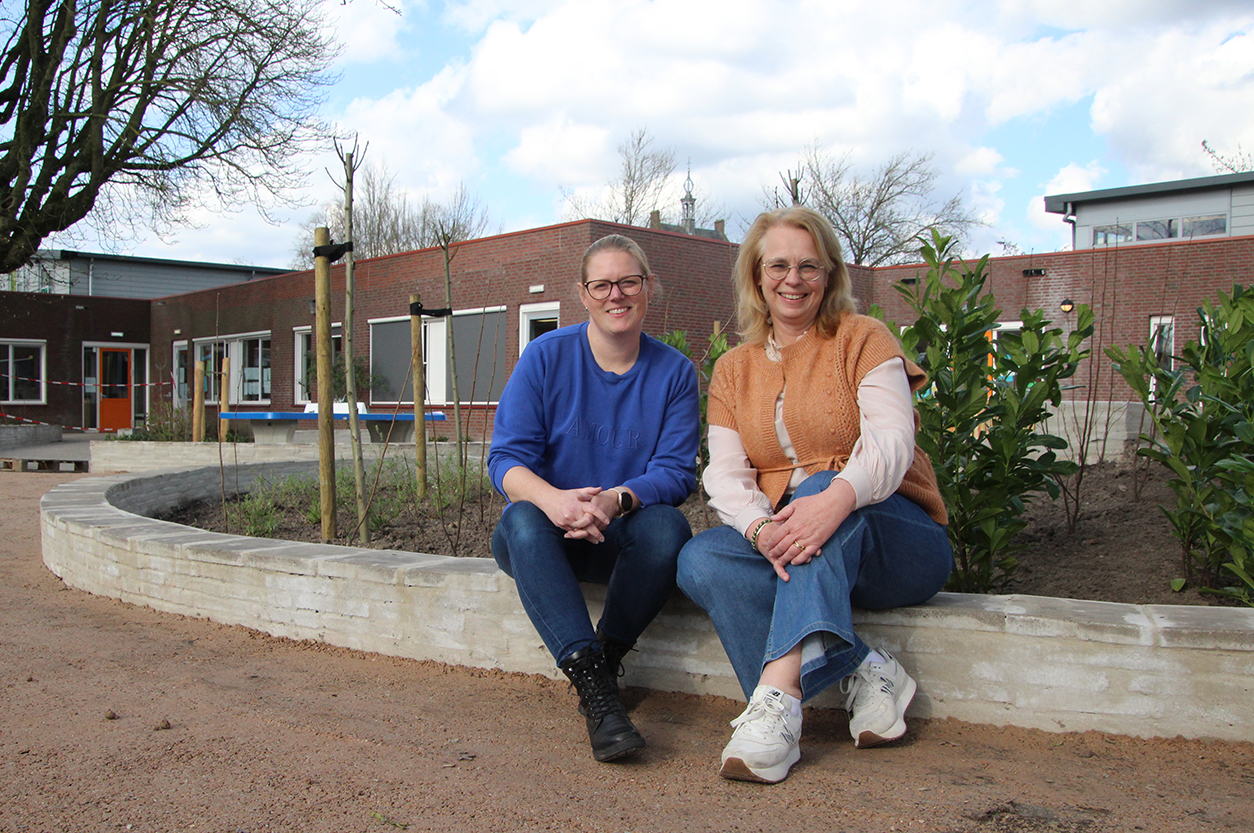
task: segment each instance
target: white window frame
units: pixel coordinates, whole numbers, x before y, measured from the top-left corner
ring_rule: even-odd
[[[1167,361],[1165,367],[1169,370],[1174,370],[1175,336],[1175,315],[1150,315],[1149,320],[1149,346],[1158,361],[1160,353],[1157,347],[1157,338],[1160,330],[1165,329],[1168,335],[1165,353]],[[1152,373],[1148,380],[1151,399],[1156,392],[1156,378]]]
[[[178,351],[188,349],[187,382],[188,397],[194,396],[193,386],[195,365],[203,349],[209,347],[213,356],[219,353],[213,345],[221,345],[223,357],[229,359],[228,405],[233,406],[238,404],[261,405],[271,404],[270,397],[259,399],[243,400],[243,372],[244,342],[259,339],[270,339],[273,352],[273,340],[271,332],[267,330],[222,335],[174,342],[173,347],[174,366],[177,370]],[[219,395],[220,379],[209,380],[204,400],[204,404],[215,405],[220,403]],[[215,367],[206,369],[207,375],[221,372]],[[273,381],[270,388],[273,396]],[[273,361],[270,368],[273,375]]]
[[[444,338],[443,318],[425,318],[421,318],[423,344],[422,351],[426,374],[435,373],[429,354],[428,343],[431,337],[429,333],[433,324],[439,323],[439,337]],[[390,324],[411,321],[411,316],[392,316],[368,319],[368,331],[370,335],[370,341],[368,353],[368,366],[374,371],[374,347],[373,326],[377,324]],[[370,405],[414,405],[413,400],[376,398],[373,389],[370,393]],[[444,365],[440,363],[438,375],[443,391],[444,373]],[[432,388],[431,379],[424,374],[424,387],[428,393]],[[433,403],[427,400],[428,405]]]
[[[310,404],[313,400],[304,392],[302,382],[306,376],[305,355],[303,340],[304,336],[312,336],[314,328],[310,325],[292,327],[293,335],[294,356],[293,367],[293,385],[292,400],[294,404]],[[332,322],[331,330],[333,343],[337,334],[342,338],[342,322]],[[315,352],[317,345],[313,345],[311,337],[311,346]]]
[[[1217,212],[1210,214],[1202,214],[1180,217],[1180,234],[1182,239],[1209,239],[1227,237],[1229,233],[1230,217],[1226,212]],[[1185,228],[1186,223],[1222,219],[1225,223],[1222,231],[1207,234],[1191,233],[1186,233]]]
[[[194,358],[187,339],[172,342],[172,348],[171,381],[173,389],[172,398],[176,407],[190,403],[192,394],[192,387],[194,383]],[[179,364],[178,360],[180,352],[188,352],[185,370],[184,391],[180,391],[178,375]]]
[[[460,317],[472,315],[480,315],[490,313],[507,313],[507,305],[499,305],[458,310],[452,313],[452,317]],[[447,365],[447,333],[445,332],[441,341],[439,366],[444,369]],[[497,404],[495,400],[487,400],[481,401],[473,400],[461,404],[471,406],[488,406]],[[451,400],[444,403],[444,407],[453,407]],[[507,368],[500,368],[498,372],[505,373]],[[442,370],[441,376],[447,376]],[[442,323],[448,319],[441,319]],[[427,366],[431,365],[430,359]],[[429,384],[428,390],[432,389]]]
[[[34,339],[0,339],[0,351],[3,355],[0,359],[7,364],[8,382],[8,389],[0,392],[0,402],[9,405],[47,405],[47,341]],[[13,371],[12,358],[12,347],[33,347],[39,350],[39,397],[35,399],[11,399],[15,375]]]
[[[452,407],[453,403],[445,398],[448,392],[447,317],[431,318],[424,317],[422,321],[423,355],[425,370],[426,405],[438,407]],[[455,317],[460,317],[493,313],[507,314],[508,308],[505,304],[456,310],[451,315]],[[408,320],[408,316],[369,319],[369,324],[391,323]],[[466,406],[495,405],[495,400],[472,400],[461,403]],[[371,403],[379,405],[396,405],[398,401],[374,399],[372,395]],[[432,394],[438,390],[442,395],[437,401]],[[399,404],[414,404],[403,399]],[[505,373],[507,368],[499,368],[498,372]],[[374,347],[372,338],[371,352]]]
[[[231,358],[231,391],[238,391],[238,396],[231,399],[232,403],[249,404],[269,404],[273,393],[273,342],[270,331],[259,334],[240,337],[233,343],[232,350],[235,355]],[[246,374],[249,369],[246,365],[246,345],[252,341],[261,342],[268,342],[269,363],[258,368],[258,377],[255,381],[258,391],[257,398],[249,399],[245,398],[247,381]],[[261,374],[267,370],[269,371],[269,395],[264,395],[265,384]],[[260,342],[258,346],[260,360],[260,352],[263,348]]]
[[[533,320],[555,319],[558,327],[561,327],[560,310],[560,301],[524,304],[519,307],[519,356],[530,342],[530,325]]]

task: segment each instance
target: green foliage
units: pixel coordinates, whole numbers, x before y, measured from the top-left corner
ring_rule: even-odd
[[[1176,506],[1162,509],[1181,545],[1183,567],[1188,579],[1196,578],[1205,590],[1234,598],[1254,607],[1254,456],[1254,290],[1235,285],[1231,296],[1220,293],[1218,306],[1207,301],[1198,311],[1201,339],[1187,342],[1181,354],[1162,364],[1151,345],[1109,349],[1105,352],[1144,405],[1156,431],[1140,438],[1145,445],[1136,452],[1167,467],[1173,476],[1168,482],[1176,498]]]
[[[430,466],[427,473],[427,496],[419,501],[413,468],[406,459],[390,458],[374,463],[365,474],[371,529],[375,530],[385,527],[409,510],[425,505],[441,516],[464,500],[491,489],[486,473],[478,465],[468,466],[465,471],[454,466]],[[268,509],[276,516],[294,508],[312,527],[321,524],[321,501],[317,479],[311,476],[294,476],[278,481],[258,481],[250,492],[235,505],[232,523],[239,523],[247,529],[250,523],[260,529],[261,521],[257,519]],[[336,468],[336,506],[354,505],[356,500],[354,477],[350,469]],[[245,532],[245,534],[269,537],[266,532]]]
[[[372,374],[363,359],[359,356],[354,358],[353,365],[354,380],[358,399],[367,391],[373,391],[383,395],[391,393],[387,378],[380,374]],[[332,379],[333,399],[338,402],[346,401],[347,395],[346,370],[344,353],[336,352],[332,362]],[[306,354],[306,378],[303,384],[306,399],[313,399],[317,391],[317,360],[315,351],[311,351]]]
[[[713,325],[706,352],[701,358],[697,367],[701,383],[700,404],[700,468],[704,469],[709,460],[707,411],[708,403],[708,388],[717,360],[730,349],[726,331],[722,329],[720,323],[716,321]],[[691,349],[688,344],[685,330],[673,330],[663,335],[660,340],[678,350],[691,360]]]
[[[192,438],[192,416],[190,407],[177,407],[167,400],[158,400],[151,405],[143,428],[132,431],[130,439],[139,440],[189,442]]]
[[[971,267],[955,258],[955,240],[933,233],[933,243],[921,249],[929,271],[917,287],[897,287],[919,318],[899,333],[905,352],[928,372],[931,386],[921,393],[917,405],[922,424],[915,441],[931,458],[950,518],[948,532],[955,554],[955,570],[948,588],[970,593],[1004,590],[1017,566],[1015,537],[1026,525],[1023,514],[1031,497],[1043,491],[1056,498],[1059,490],[1053,478],[1074,472],[1076,464],[1058,459],[1055,452],[1066,447],[1065,440],[1039,430],[1050,409],[1061,401],[1061,381],[1072,376],[1089,351],[1083,345],[1093,332],[1093,312],[1083,305],[1077,309],[1077,327],[1069,334],[1052,326],[1041,311],[1021,311],[1021,330],[1000,330],[994,343],[990,337],[1001,314],[991,293],[986,292],[987,256]]]

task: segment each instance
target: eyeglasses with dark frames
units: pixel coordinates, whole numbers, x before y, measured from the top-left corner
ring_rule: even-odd
[[[762,267],[764,273],[774,281],[784,281],[793,269],[797,270],[799,275],[804,281],[813,282],[818,280],[826,274],[822,264],[807,261],[794,265],[782,260],[763,262]]]
[[[614,281],[596,280],[582,284],[594,300],[604,300],[610,297],[614,287],[617,287],[622,295],[628,297],[638,295],[643,287],[646,277],[642,275],[629,275]]]

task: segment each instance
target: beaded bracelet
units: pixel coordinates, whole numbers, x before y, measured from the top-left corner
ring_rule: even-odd
[[[757,543],[759,535],[763,527],[773,521],[769,518],[763,518],[758,524],[754,530],[751,537],[751,545],[756,552],[757,549]]]

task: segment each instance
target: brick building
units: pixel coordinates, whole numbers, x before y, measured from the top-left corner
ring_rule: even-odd
[[[652,336],[682,328],[699,356],[715,321],[726,324],[733,315],[730,275],[738,247],[727,242],[666,231],[585,220],[469,241],[455,246],[450,266],[454,314],[449,318],[424,318],[424,334],[428,409],[448,410],[453,400],[447,353],[447,326],[453,328],[460,400],[470,413],[466,431],[475,436],[487,431],[491,411],[522,348],[532,338],[549,329],[587,320],[575,288],[585,247],[606,234],[623,233],[640,243],[664,289],[652,304],[645,328]],[[312,270],[237,285],[157,299],[152,306],[152,371],[155,378],[174,378],[176,395],[186,400],[191,367],[202,359],[209,373],[230,357],[228,405],[239,410],[283,411],[303,408],[315,395],[307,375],[313,361],[314,285]],[[412,410],[409,297],[416,292],[427,309],[445,307],[443,251],[434,248],[358,261],[355,266],[353,351],[377,384],[363,399],[373,412]],[[333,266],[331,302],[335,349],[341,345],[344,304],[344,265]],[[209,383],[208,405],[218,405],[218,383]]]
[[[1023,308],[1044,310],[1056,324],[1065,328],[1068,317],[1060,308],[1065,299],[1092,306],[1096,318],[1095,353],[1109,345],[1147,344],[1155,331],[1169,342],[1163,345],[1167,354],[1175,353],[1186,340],[1199,338],[1197,310],[1204,301],[1216,299],[1220,291],[1230,293],[1234,284],[1254,284],[1254,236],[1200,241],[1135,245],[990,259],[988,289],[994,293],[1007,327],[1015,325]],[[916,265],[863,270],[854,283],[863,304],[879,303],[889,319],[904,323],[911,317],[906,304],[892,285],[924,275],[925,267]],[[1115,379],[1104,356],[1100,376],[1095,382],[1099,399],[1127,400],[1132,394],[1122,379]],[[1087,372],[1079,374],[1081,383],[1088,379]]]
[[[312,271],[283,274],[145,301],[88,299],[60,296],[8,293],[0,318],[0,349],[17,350],[16,363],[32,358],[22,351],[33,340],[44,344],[37,360],[47,362],[43,404],[0,403],[1,412],[72,426],[92,426],[92,405],[80,388],[58,389],[53,380],[82,380],[82,349],[122,344],[132,351],[135,382],[167,383],[152,389],[187,399],[190,368],[201,358],[211,371],[230,356],[229,405],[238,410],[300,410],[311,399],[306,368],[311,363],[314,289]],[[641,243],[663,285],[645,325],[652,335],[682,328],[697,357],[704,351],[713,322],[735,326],[730,276],[738,247],[726,241],[674,232],[586,220],[463,242],[455,248],[451,264],[454,316],[423,319],[429,409],[448,410],[452,398],[446,351],[447,327],[453,326],[461,401],[470,412],[466,430],[475,437],[489,430],[492,407],[523,346],[540,332],[586,320],[575,286],[583,249],[606,234],[624,233]],[[988,286],[1003,310],[1003,327],[1014,327],[1023,308],[1042,309],[1064,328],[1069,316],[1059,308],[1064,299],[1093,306],[1097,319],[1093,361],[1076,376],[1069,398],[1123,406],[1132,395],[1101,353],[1108,345],[1146,344],[1155,332],[1166,355],[1198,335],[1196,308],[1236,284],[1254,283],[1254,235],[1113,245],[1076,251],[990,259]],[[427,307],[444,307],[443,252],[429,249],[360,261],[356,266],[354,353],[380,383],[363,399],[373,412],[411,409],[409,295],[418,292]],[[851,266],[854,290],[862,309],[878,303],[892,322],[907,323],[911,313],[893,286],[920,277],[926,267],[908,265],[871,269]],[[343,263],[332,269],[332,313],[338,346],[344,310]],[[207,397],[212,411],[219,397],[219,379],[211,378]],[[117,311],[103,306],[105,301],[134,305]],[[67,347],[52,344],[67,333]]]
[[[0,278],[0,422],[39,423],[91,429],[118,430],[143,425],[148,412],[150,384],[149,337],[150,299],[177,290],[203,289],[284,273],[282,269],[43,249],[26,266]]]

